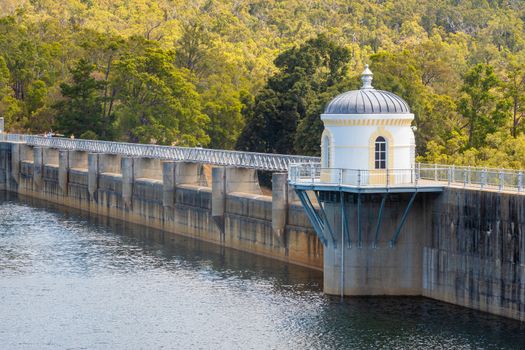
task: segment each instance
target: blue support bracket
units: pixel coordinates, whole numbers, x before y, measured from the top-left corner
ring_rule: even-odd
[[[313,191],[319,204],[321,216],[321,219],[327,228],[332,240],[334,248],[337,247],[337,241],[336,241],[334,233],[327,217],[321,201],[320,200],[319,196],[317,191]]]
[[[303,192],[303,197],[309,208],[311,208],[313,213],[315,214],[315,218],[321,230],[324,230],[325,227],[323,219],[317,212],[307,193],[306,192]]]
[[[388,193],[383,193],[382,198],[378,215],[375,232],[373,247],[376,248],[378,244],[379,238],[380,229],[382,221],[383,213],[386,200]]]
[[[320,239],[324,246],[327,246],[327,241],[323,233],[323,227],[321,219],[314,208],[305,191],[296,189],[296,192],[310,220],[319,239]]]
[[[401,230],[406,220],[411,209],[417,194],[417,191],[412,194],[412,195],[410,200],[406,208],[399,224],[396,229],[395,233],[390,241],[390,246],[394,246],[395,245]]]

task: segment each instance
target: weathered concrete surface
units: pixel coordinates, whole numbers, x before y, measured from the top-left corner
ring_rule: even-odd
[[[288,205],[289,201],[288,192],[287,173],[274,173],[272,177],[272,229],[275,236],[282,241],[284,240],[285,236],[284,237],[288,213]]]
[[[425,245],[423,252],[423,277],[422,294],[429,297],[480,310],[525,321],[525,195],[449,188],[435,202],[433,208],[433,221],[429,244]]]
[[[376,195],[361,195],[362,205],[361,209],[362,245],[358,243],[356,209],[356,196],[348,194],[345,203],[351,238],[351,246],[341,244],[341,210],[338,193],[322,196],[328,219],[334,231],[334,240],[331,239],[327,229],[328,245],[324,251],[324,291],[329,294],[360,295],[421,295],[467,307],[525,321],[525,195],[453,188],[448,188],[441,194],[419,194],[395,245],[391,247],[389,241],[392,237],[409,200],[409,194],[390,194],[386,203],[377,246],[374,245],[375,227],[380,205],[380,197]]]
[[[429,194],[419,194],[394,246],[390,243],[410,198],[410,194],[391,194],[387,196],[381,223],[376,240],[376,228],[381,199],[381,194],[362,194],[360,214],[361,240],[359,238],[357,221],[357,195],[349,194],[344,195],[349,237],[343,238],[341,229],[343,224],[339,193],[321,197],[326,213],[334,234],[333,240],[328,229],[324,231],[328,240],[328,245],[324,254],[324,291],[329,294],[360,295],[421,295],[422,265],[421,266],[423,246],[426,242],[426,233],[431,225],[431,209],[427,206]],[[341,283],[344,287],[341,291]]]
[[[107,216],[183,235],[317,269],[322,269],[322,248],[302,208],[293,203],[288,206],[294,213],[295,221],[285,225],[284,234],[286,240],[277,240],[272,229],[272,197],[252,194],[259,191],[253,170],[243,169],[238,171],[225,168],[217,168],[223,175],[222,190],[224,230],[222,234],[212,214],[212,188],[205,186],[208,180],[202,165],[182,162],[163,162],[153,159],[128,158],[119,156],[50,150],[39,148],[31,148],[24,144],[16,145],[0,142],[0,189],[5,189],[18,194],[88,211],[98,215]],[[251,194],[232,192],[227,194],[227,189],[248,189]],[[18,161],[12,159],[12,151],[18,149]],[[228,184],[226,178],[232,180],[233,184]],[[36,185],[33,176],[37,174]]]

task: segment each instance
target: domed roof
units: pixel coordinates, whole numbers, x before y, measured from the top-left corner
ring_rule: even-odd
[[[373,74],[366,64],[361,77],[363,84],[360,90],[348,91],[337,96],[329,103],[325,109],[324,114],[405,114],[410,113],[410,109],[407,103],[400,97],[391,92],[374,89],[371,84],[373,78]]]

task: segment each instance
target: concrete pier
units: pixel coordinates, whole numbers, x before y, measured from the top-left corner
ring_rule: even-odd
[[[129,211],[132,207],[132,200],[134,180],[135,171],[134,168],[134,158],[123,157],[121,161],[122,181],[122,197],[125,209]]]
[[[98,189],[99,170],[98,157],[99,155],[95,153],[88,153],[88,188],[89,196],[91,200],[96,201],[95,195]]]
[[[59,150],[59,164],[58,179],[60,194],[67,197],[68,189],[68,179],[70,164],[69,156],[70,152],[66,150]]]
[[[411,194],[389,194],[383,210],[383,218],[378,227],[378,217],[381,210],[381,194],[345,194],[343,206],[339,192],[323,193],[320,198],[329,223],[323,232],[328,239],[324,252],[324,293],[351,296],[386,295],[420,295],[520,320],[525,321],[525,218],[525,195],[458,188],[446,188],[443,193],[419,193],[394,243],[393,241]],[[360,210],[361,218],[357,217],[359,199],[361,203]],[[347,229],[343,230],[346,221]]]
[[[272,229],[275,236],[282,241],[285,237],[285,233],[288,211],[288,191],[287,173],[274,173],[272,176]]]
[[[385,202],[382,219],[378,231],[377,226],[382,197],[381,194],[358,195],[345,193],[344,200],[345,219],[342,216],[340,192],[333,196],[323,196],[321,200],[333,233],[333,240],[327,227],[325,231],[328,243],[324,256],[324,289],[326,293],[338,295],[422,295],[422,250],[429,238],[425,233],[432,224],[431,212],[425,202],[431,201],[435,194],[420,194],[401,231],[395,244],[390,243],[410,198],[410,194],[390,194]],[[361,201],[360,216],[358,221],[358,200]],[[347,225],[348,233],[343,235],[343,225]]]
[[[222,167],[214,167],[212,170],[212,200],[211,207],[212,217],[218,227],[222,238],[224,235],[225,225],[224,214],[225,216],[226,198],[226,168]]]
[[[41,147],[34,147],[33,152],[33,190],[37,192],[41,191],[42,187],[42,182],[44,161],[43,148]]]
[[[167,161],[162,163],[163,187],[163,206],[166,208],[172,208],[175,203],[175,183],[176,185],[175,172],[177,163],[173,161]]]

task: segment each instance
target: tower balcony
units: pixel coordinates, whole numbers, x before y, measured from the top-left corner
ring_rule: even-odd
[[[418,163],[413,168],[407,169],[357,169],[323,168],[320,163],[294,163],[289,165],[289,182],[294,188],[303,189],[368,193],[401,192],[440,192],[445,187],[458,187],[503,192],[523,192],[523,172],[514,170],[468,167]]]

